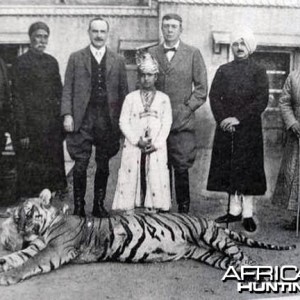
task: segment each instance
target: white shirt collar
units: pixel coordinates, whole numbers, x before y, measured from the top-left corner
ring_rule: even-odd
[[[106,47],[105,45],[99,49],[95,48],[91,43],[90,48],[90,49],[93,55],[97,61],[99,63],[100,63],[106,51]]]

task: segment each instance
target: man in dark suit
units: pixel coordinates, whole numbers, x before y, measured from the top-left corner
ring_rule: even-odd
[[[71,54],[65,76],[65,83],[63,91],[61,115],[64,116],[64,127],[67,133],[67,147],[71,157],[75,162],[73,173],[74,203],[74,214],[85,217],[84,200],[86,189],[87,169],[92,150],[92,145],[96,145],[96,160],[97,168],[94,181],[94,196],[93,217],[105,217],[109,215],[104,207],[104,203],[109,172],[109,159],[115,155],[119,149],[120,132],[118,123],[123,100],[128,92],[127,77],[124,63],[122,58],[110,50],[106,45],[109,29],[109,23],[101,18],[96,18],[90,21],[88,31],[91,43],[88,47]]]
[[[168,142],[169,166],[174,168],[176,197],[178,205],[178,211],[184,213],[188,213],[190,204],[189,185],[189,176],[188,169],[193,165],[196,155],[195,115],[195,111],[205,102],[207,94],[207,79],[206,68],[201,53],[197,48],[187,45],[180,40],[180,36],[182,32],[182,20],[180,16],[176,14],[166,14],[162,20],[162,30],[164,42],[158,46],[149,51],[157,60],[160,68],[157,83],[157,89],[163,91],[170,97],[173,114],[173,122]]]

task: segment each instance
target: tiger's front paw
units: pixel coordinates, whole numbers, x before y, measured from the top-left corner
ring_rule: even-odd
[[[15,272],[6,272],[1,274],[0,275],[0,285],[10,285],[15,284],[21,281],[22,280],[21,275]]]
[[[0,272],[5,272],[12,268],[13,268],[3,256],[1,259],[0,257]]]

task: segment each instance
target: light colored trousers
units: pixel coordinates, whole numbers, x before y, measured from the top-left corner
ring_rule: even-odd
[[[254,197],[249,195],[241,195],[233,194],[235,195],[230,195],[230,214],[236,216],[242,213],[243,218],[251,218],[253,215],[253,203]]]

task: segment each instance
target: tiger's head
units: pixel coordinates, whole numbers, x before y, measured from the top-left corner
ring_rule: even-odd
[[[0,239],[1,243],[7,250],[16,251],[25,247],[29,242],[42,235],[52,222],[62,211],[51,205],[51,193],[48,189],[44,189],[37,198],[30,198],[26,200],[18,206],[7,212],[11,215],[2,225],[2,233]],[[67,213],[68,208],[66,204],[62,209],[63,214]]]

